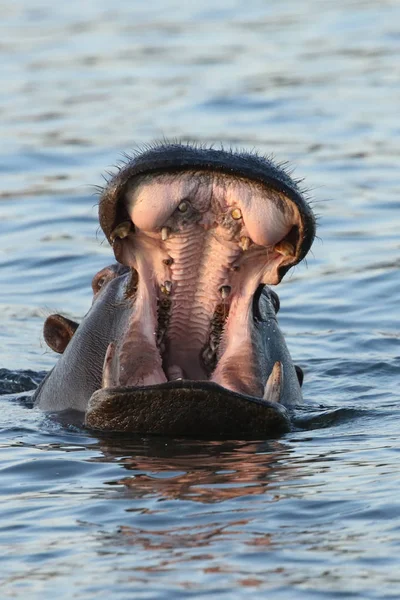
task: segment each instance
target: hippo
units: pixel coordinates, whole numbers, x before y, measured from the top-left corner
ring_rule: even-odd
[[[279,298],[269,286],[278,284],[286,272],[306,256],[315,237],[315,218],[304,193],[283,167],[256,153],[210,148],[186,144],[162,144],[152,146],[128,159],[108,181],[100,194],[99,211],[100,225],[113,250],[117,262],[101,270],[92,281],[93,299],[91,308],[79,325],[60,315],[52,315],[45,322],[44,337],[49,346],[62,356],[34,393],[35,406],[52,413],[69,410],[78,411],[87,427],[96,430],[160,435],[234,438],[278,435],[290,430],[290,408],[302,402],[302,371],[294,365],[277,321]]]

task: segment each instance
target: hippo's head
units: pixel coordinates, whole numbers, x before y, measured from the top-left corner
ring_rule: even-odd
[[[254,154],[199,148],[188,145],[173,144],[157,146],[132,158],[108,183],[101,196],[99,208],[100,225],[113,248],[118,265],[103,270],[94,278],[94,305],[76,332],[71,325],[64,337],[73,337],[58,365],[58,386],[60,401],[54,401],[55,385],[47,395],[51,373],[37,393],[39,405],[46,409],[75,408],[86,411],[86,424],[93,428],[187,435],[234,435],[285,430],[288,424],[285,406],[298,402],[301,396],[297,375],[276,320],[279,301],[266,284],[278,284],[284,274],[307,254],[315,234],[315,222],[312,212],[297,185],[282,168]],[[69,389],[67,407],[61,388],[62,384]],[[72,370],[78,383],[71,388]]]

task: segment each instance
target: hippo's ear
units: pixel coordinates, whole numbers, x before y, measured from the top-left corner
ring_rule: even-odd
[[[52,314],[45,320],[43,332],[45,342],[55,352],[62,354],[73,336],[79,324],[58,314]]]

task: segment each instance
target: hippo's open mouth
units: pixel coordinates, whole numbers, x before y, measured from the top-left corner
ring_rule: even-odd
[[[311,211],[297,186],[287,174],[269,161],[250,154],[233,154],[225,151],[197,149],[189,146],[159,146],[139,156],[123,168],[109,183],[103,192],[100,204],[100,223],[113,248],[117,260],[129,269],[123,299],[132,306],[122,332],[109,343],[104,362],[102,388],[91,397],[86,419],[92,427],[96,425],[94,414],[103,415],[106,406],[120,416],[123,404],[135,405],[139,415],[141,403],[149,414],[149,402],[171,422],[174,416],[188,429],[187,414],[191,414],[191,423],[201,422],[200,416],[219,405],[221,414],[226,414],[227,403],[246,401],[248,416],[282,401],[284,370],[283,363],[271,352],[269,358],[259,350],[266,342],[259,339],[274,321],[274,311],[259,308],[261,285],[278,283],[286,271],[305,256],[313,240],[315,227]],[[269,305],[273,304],[273,293],[269,292]],[[282,416],[285,410],[278,408],[275,413]],[[263,332],[256,324],[260,321],[264,323]]]

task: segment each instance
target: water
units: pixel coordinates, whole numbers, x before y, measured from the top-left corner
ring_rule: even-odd
[[[399,198],[400,4],[395,0],[251,2],[205,0],[201,3],[100,1],[58,3],[18,0],[2,4],[1,177],[0,222],[0,289],[1,493],[0,530],[2,598],[133,598],[240,597],[285,599],[334,598],[400,598],[399,408],[400,338],[399,300],[400,278]],[[89,309],[90,281],[95,272],[113,260],[97,224],[94,187],[126,150],[162,137],[246,146],[291,162],[309,188],[319,220],[319,236],[310,255],[278,288],[281,300],[280,320],[294,359],[305,369],[304,396],[318,406],[298,414],[297,430],[277,440],[214,442],[166,439],[102,437],[54,421],[17,401],[14,395],[33,388],[56,359],[41,340],[44,317],[54,311],[78,319]]]

